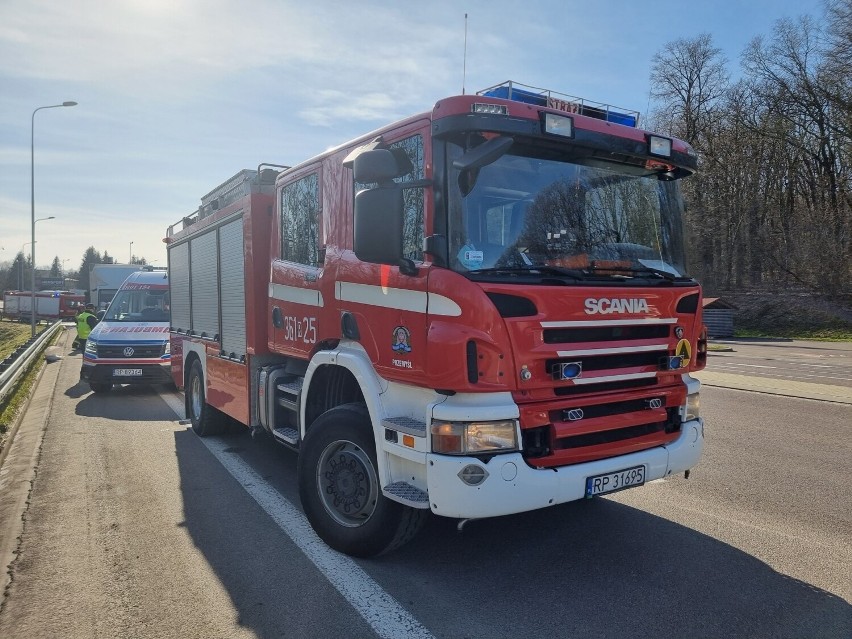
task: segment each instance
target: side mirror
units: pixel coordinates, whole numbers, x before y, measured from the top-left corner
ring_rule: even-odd
[[[362,261],[374,263],[399,265],[403,258],[403,201],[402,188],[394,187],[363,190],[355,194],[354,217],[354,250],[357,257]],[[360,156],[356,161],[368,153],[376,153],[372,150]]]
[[[355,158],[353,167],[354,181],[363,184],[377,183],[384,186],[400,175],[400,169],[395,155],[389,149],[374,149],[368,151],[364,151]]]

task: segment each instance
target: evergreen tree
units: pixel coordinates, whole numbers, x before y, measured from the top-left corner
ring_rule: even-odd
[[[96,264],[104,263],[100,254],[94,247],[90,246],[85,252],[83,258],[79,271],[78,284],[79,288],[85,290],[89,290],[90,286],[90,281],[89,279],[91,267]]]

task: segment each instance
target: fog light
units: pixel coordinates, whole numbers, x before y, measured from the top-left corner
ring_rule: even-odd
[[[670,139],[651,135],[653,136],[649,136],[648,147],[649,154],[664,157],[671,157],[672,151],[672,140]]]
[[[458,474],[459,478],[466,484],[470,486],[476,486],[482,483],[488,477],[488,473],[486,469],[480,466],[471,464],[464,467]]]
[[[545,133],[570,138],[574,136],[573,123],[573,118],[549,113],[543,114],[543,126]]]

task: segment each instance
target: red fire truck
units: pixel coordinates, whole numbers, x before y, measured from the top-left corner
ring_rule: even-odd
[[[4,294],[3,316],[18,320],[22,322],[30,321],[33,297],[35,299],[36,317],[37,321],[73,320],[75,316],[81,309],[85,300],[84,295],[76,295],[70,291],[38,291],[34,294],[28,291],[9,291]]]
[[[186,412],[200,436],[221,432],[229,417],[298,451],[298,483],[303,508],[314,530],[333,548],[358,557],[381,554],[411,539],[428,513],[464,520],[505,515],[606,494],[689,471],[700,459],[704,436],[699,410],[699,382],[688,374],[705,366],[706,344],[699,284],[686,273],[679,180],[695,172],[697,156],[685,142],[637,129],[638,114],[508,82],[482,92],[439,100],[432,110],[385,127],[288,169],[266,165],[239,173],[202,198],[200,208],[167,230],[171,296],[172,375],[185,392]]]

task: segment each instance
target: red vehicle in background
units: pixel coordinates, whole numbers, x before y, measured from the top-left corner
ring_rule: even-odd
[[[85,296],[71,293],[67,291],[37,291],[35,295],[36,321],[73,320],[85,302]],[[30,322],[31,314],[33,294],[28,291],[9,291],[4,294],[3,316],[23,322]]]
[[[243,171],[202,198],[199,209],[168,229],[173,380],[185,390],[187,414],[199,436],[217,433],[229,417],[297,451],[300,498],[310,523],[329,546],[358,557],[381,554],[412,538],[427,513],[464,519],[505,515],[606,494],[683,473],[699,462],[704,440],[698,381],[689,375],[706,364],[700,285],[686,273],[679,181],[696,171],[697,156],[685,142],[636,128],[639,114],[509,82],[476,94],[443,98],[432,110],[397,122],[285,170],[266,166]]]

